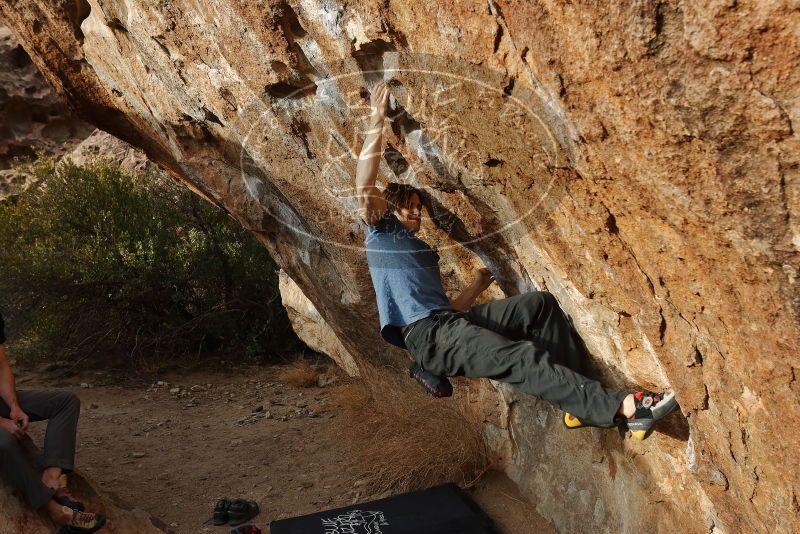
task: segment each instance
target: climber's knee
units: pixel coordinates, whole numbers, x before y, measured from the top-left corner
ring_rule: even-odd
[[[554,308],[558,308],[559,306],[557,301],[551,293],[543,291],[535,291],[525,294],[526,299],[528,304],[527,308],[532,311],[548,311]]]

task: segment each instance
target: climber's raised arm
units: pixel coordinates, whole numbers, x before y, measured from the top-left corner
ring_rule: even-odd
[[[382,192],[376,185],[376,180],[382,154],[382,147],[383,137],[382,132],[388,104],[389,93],[388,88],[384,82],[380,82],[372,91],[371,100],[372,111],[369,120],[369,128],[359,155],[356,177],[356,186],[359,203],[359,216],[368,224],[372,225],[377,223],[384,215],[387,209],[387,205]]]

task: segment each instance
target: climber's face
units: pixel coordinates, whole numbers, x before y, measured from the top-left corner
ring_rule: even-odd
[[[419,232],[421,224],[422,209],[423,205],[417,193],[412,193],[412,194],[405,206],[394,211],[396,216],[406,229],[413,233]]]

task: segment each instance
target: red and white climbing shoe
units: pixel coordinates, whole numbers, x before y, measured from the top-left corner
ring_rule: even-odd
[[[679,407],[673,391],[659,394],[646,391],[640,391],[633,394],[635,403],[635,412],[634,416],[626,421],[627,426],[634,438],[642,440],[649,436],[651,430],[657,421],[663,418]]]

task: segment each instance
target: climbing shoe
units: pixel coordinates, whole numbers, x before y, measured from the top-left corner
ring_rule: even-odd
[[[106,519],[104,515],[100,514],[91,513],[76,511],[68,507],[63,507],[63,511],[65,515],[71,515],[70,521],[59,529],[58,534],[91,534],[101,529],[106,523]]]
[[[564,416],[562,421],[565,428],[570,429],[584,428],[588,427],[605,428],[612,428],[618,425],[620,421],[616,421],[611,424],[600,425],[582,421],[573,415],[569,413],[565,412]]]
[[[220,498],[216,503],[214,509],[212,521],[215,526],[223,525],[227,523],[229,519],[229,510],[231,505],[231,501],[226,498]]]
[[[249,501],[241,499],[236,499],[231,504],[228,511],[228,518],[230,526],[237,526],[247,522],[257,516],[260,512],[258,504],[254,501]]]
[[[448,397],[452,396],[453,390],[452,385],[446,377],[441,377],[424,370],[420,365],[413,363],[409,368],[409,375],[417,381],[431,395],[436,398]]]
[[[634,438],[642,440],[649,436],[651,430],[655,423],[666,416],[677,408],[678,404],[676,399],[674,393],[670,392],[659,394],[646,391],[634,392],[634,398],[636,411],[633,418],[629,418],[626,423]]]

